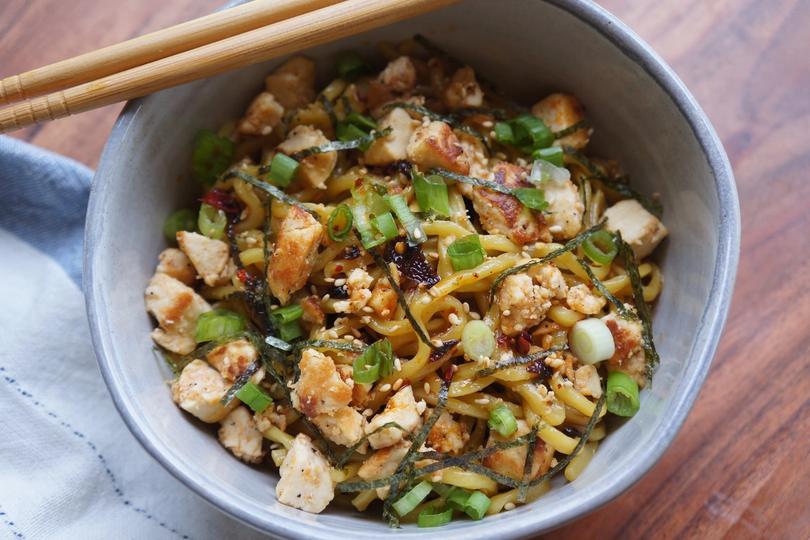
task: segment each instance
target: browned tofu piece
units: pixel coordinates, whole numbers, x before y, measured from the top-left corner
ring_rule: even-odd
[[[419,127],[413,132],[407,147],[408,158],[420,167],[424,171],[436,167],[443,168],[461,174],[469,174],[470,164],[462,146],[450,126],[442,121],[433,121],[428,124]]]
[[[302,159],[295,178],[310,187],[320,189],[325,189],[327,180],[332,172],[337,162],[337,152],[333,151],[315,154]],[[277,150],[288,155],[316,146],[324,145],[329,141],[320,130],[307,125],[298,125],[288,134],[287,139],[277,146]]]
[[[501,234],[506,236],[515,243],[522,245],[538,241],[550,241],[551,237],[542,215],[524,206],[513,196],[483,188],[475,187],[472,193],[472,199],[474,208],[479,215],[483,228],[491,234]],[[500,162],[493,169],[493,181],[511,189],[529,186],[521,178],[526,172],[518,166],[505,162]]]
[[[166,274],[156,273],[150,281],[145,291],[145,300],[147,311],[153,314],[160,326],[152,331],[152,337],[156,343],[170,351],[179,354],[190,354],[196,347],[194,335],[198,318],[203,313],[211,310],[209,304],[192,289],[186,285]]]
[[[251,103],[242,119],[238,122],[237,129],[240,133],[250,135],[269,135],[281,120],[284,114],[284,108],[275,98],[270,92],[261,92]]]
[[[315,66],[312,60],[299,56],[290,59],[279,67],[265,79],[265,87],[285,109],[292,109],[299,108],[313,101],[315,97]]]
[[[584,110],[578,99],[571,95],[560,93],[554,93],[536,103],[531,110],[533,115],[543,120],[552,132],[559,132],[585,120]],[[591,132],[590,128],[584,127],[572,133],[555,141],[555,145],[568,146],[578,149],[582,149],[588,144]]]
[[[289,301],[291,294],[302,288],[308,280],[324,231],[324,227],[307,212],[295,206],[291,206],[280,227],[272,257],[268,265],[267,274],[268,285],[273,295],[284,305]]]

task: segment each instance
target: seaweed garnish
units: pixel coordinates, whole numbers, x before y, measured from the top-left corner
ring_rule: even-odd
[[[337,468],[342,468],[363,444],[373,435],[385,429],[392,428],[401,430],[404,437],[408,438],[411,436],[406,429],[396,422],[388,422],[369,433],[365,434],[360,440],[351,446],[336,459],[335,466]]]
[[[456,353],[456,349],[461,340],[455,339],[445,341],[439,346],[430,352],[429,361],[431,363],[442,361]]]
[[[557,139],[563,138],[576,132],[582,129],[590,127],[590,123],[586,120],[582,120],[568,127],[556,132],[553,132],[553,136]]]
[[[296,160],[300,160],[313,155],[330,152],[347,150],[362,149],[377,139],[384,137],[391,133],[392,128],[386,128],[378,131],[374,131],[368,135],[345,141],[330,141],[321,145],[310,147],[290,155],[290,157]]]
[[[653,340],[652,319],[648,304],[644,299],[642,282],[632,249],[622,238],[621,233],[617,231],[616,236],[619,253],[622,257],[625,268],[629,276],[638,315],[642,325],[642,346],[645,352],[646,366],[646,377],[651,382],[660,360]]]
[[[257,360],[248,365],[236,379],[220,401],[223,406],[228,406],[235,397],[239,390],[247,384],[253,376],[260,368],[262,364],[261,359],[257,359]]]
[[[399,305],[403,310],[414,331],[422,342],[433,350],[436,346],[431,341],[412,313],[402,290],[395,279],[388,265],[381,254],[373,248],[368,250],[374,259],[377,266],[381,268],[386,276],[392,289],[395,291]]]
[[[462,123],[461,119],[453,115],[443,115],[430,110],[426,107],[412,103],[402,102],[396,102],[387,104],[382,108],[387,111],[397,108],[400,108],[414,112],[430,119],[430,120],[443,122],[460,131],[486,142],[482,134],[470,126]]]
[[[578,263],[588,276],[596,289],[612,304],[613,304],[620,316],[626,319],[637,319],[637,315],[632,310],[627,308],[622,301],[610,292],[607,288],[595,275],[587,262],[579,258],[576,259]]]
[[[534,427],[529,434],[529,440],[527,444],[527,451],[522,478],[519,488],[517,499],[517,502],[524,503],[526,499],[526,494],[531,478],[531,473],[533,466],[534,454],[537,441],[537,431]]]
[[[299,350],[307,348],[328,349],[349,352],[362,353],[367,348],[364,346],[358,346],[348,342],[339,340],[323,340],[318,339],[314,340],[309,340],[298,342],[294,345],[295,350]]]
[[[256,177],[237,169],[234,169],[225,175],[231,176],[235,176],[264,191],[274,198],[289,205],[295,206],[311,214],[317,219],[319,218],[318,214],[313,210],[294,197],[287,194],[284,191],[273,185],[263,181]]]
[[[517,356],[501,360],[491,367],[479,370],[475,373],[475,377],[478,378],[489,376],[501,370],[520,365],[531,364],[543,359],[557,352],[568,350],[568,345],[556,345],[546,350],[524,356]]]
[[[490,291],[490,301],[492,302],[498,289],[502,283],[508,276],[522,272],[540,264],[546,263],[554,259],[567,252],[572,251],[585,241],[591,234],[603,228],[605,222],[603,221],[582,232],[567,242],[564,246],[547,254],[539,259],[535,259],[527,263],[513,267],[501,273],[494,281]]]

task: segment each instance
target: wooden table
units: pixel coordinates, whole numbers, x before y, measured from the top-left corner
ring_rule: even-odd
[[[597,512],[554,533],[555,540],[562,538],[810,538],[810,305],[810,241],[810,19],[810,2],[803,0],[657,0],[603,0],[603,5],[627,22],[671,64],[699,100],[719,132],[735,169],[743,216],[742,255],[733,305],[719,352],[701,394],[681,433],[659,464],[632,489]],[[197,16],[218,6],[222,0],[144,0],[112,3],[99,0],[6,0],[0,2],[0,75],[8,75]],[[116,106],[22,131],[14,135],[94,166],[120,107]]]

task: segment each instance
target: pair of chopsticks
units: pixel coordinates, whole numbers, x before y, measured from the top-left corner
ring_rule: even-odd
[[[25,73],[0,80],[0,106],[21,99],[26,100],[0,109],[0,133],[131,99],[194,80],[219,74],[413,17],[452,4],[459,0],[253,0],[242,5]]]

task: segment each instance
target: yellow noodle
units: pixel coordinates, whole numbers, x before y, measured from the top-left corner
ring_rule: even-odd
[[[244,266],[256,265],[263,269],[265,263],[264,256],[264,248],[251,248],[246,250],[241,251],[239,255],[240,260]]]
[[[488,260],[475,268],[454,273],[450,276],[442,280],[429,290],[431,295],[438,297],[444,296],[449,294],[461,287],[478,281],[483,278],[498,274],[511,267],[521,258],[518,254],[510,253],[506,253]]]
[[[503,510],[505,505],[509,503],[516,504],[519,494],[519,489],[515,488],[498,494],[492,497],[490,506],[487,511],[487,515],[493,515],[499,513]],[[550,484],[547,480],[534,486],[529,487],[526,492],[526,503],[532,502],[546,493],[550,488]]]
[[[234,229],[237,233],[252,229],[262,228],[265,217],[265,209],[263,204],[255,192],[253,187],[240,179],[234,179],[233,184],[233,188],[239,200],[245,205],[247,212],[247,216],[235,225]]]
[[[598,446],[596,442],[589,442],[584,445],[582,449],[569,463],[564,470],[565,477],[569,482],[573,482],[582,472],[590,462]]]
[[[289,450],[291,448],[294,437],[275,426],[272,425],[261,433],[264,437],[272,441],[283,445],[285,449]]]
[[[547,313],[547,317],[561,326],[568,328],[572,327],[576,322],[585,318],[586,316],[578,312],[562,306],[560,305],[553,305]]]
[[[565,408],[557,401],[556,396],[543,396],[540,392],[535,384],[527,382],[523,383],[517,383],[503,382],[508,386],[518,393],[527,405],[546,422],[553,426],[561,424],[565,418]]]
[[[372,489],[362,491],[356,496],[351,501],[352,505],[359,511],[365,511],[372,502],[377,499],[376,490]]]
[[[497,483],[487,476],[455,467],[450,467],[440,471],[440,474],[430,475],[432,480],[470,490],[476,490],[481,491],[487,494],[493,494],[497,492]]]

